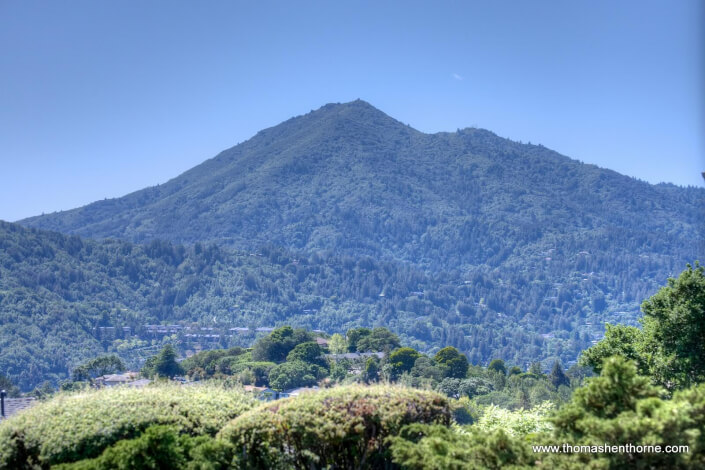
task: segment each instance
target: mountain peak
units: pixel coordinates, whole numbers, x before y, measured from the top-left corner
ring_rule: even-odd
[[[353,118],[371,120],[378,124],[382,121],[386,121],[389,123],[395,123],[402,124],[382,111],[362,99],[357,99],[353,101],[342,103],[329,103],[314,111],[308,114],[319,115],[335,116],[339,118]]]

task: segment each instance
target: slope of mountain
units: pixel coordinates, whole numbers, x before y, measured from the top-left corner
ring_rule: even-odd
[[[94,238],[120,238],[128,241],[93,241],[4,224],[0,226],[0,347],[0,366],[27,388],[49,372],[58,377],[85,355],[120,348],[127,356],[137,347],[96,338],[95,329],[183,321],[250,326],[296,325],[336,332],[352,326],[389,326],[415,347],[427,350],[439,344],[460,347],[476,364],[498,356],[518,365],[538,359],[572,361],[580,350],[601,336],[604,321],[634,323],[640,303],[687,263],[702,257],[705,189],[652,185],[564,157],[542,146],[517,143],[478,129],[428,135],[403,125],[362,101],[327,106],[266,130],[164,184],[69,211],[23,220],[23,225]]]
[[[356,255],[362,254],[411,262],[433,271],[510,263],[520,267],[526,258],[552,248],[570,257],[581,251],[602,251],[606,245],[621,254],[666,254],[692,260],[701,234],[705,190],[650,185],[604,169],[571,160],[543,147],[516,143],[479,129],[427,135],[402,124],[360,100],[351,103],[328,105],[264,131],[162,185],[142,190],[121,198],[97,202],[78,209],[21,220],[20,224],[94,238],[114,237],[139,242],[158,238],[183,243],[211,241],[249,250],[268,243],[308,251],[326,249]]]

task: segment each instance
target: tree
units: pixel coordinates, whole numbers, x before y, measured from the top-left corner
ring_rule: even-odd
[[[8,398],[16,398],[20,396],[20,391],[18,387],[14,385],[10,379],[4,375],[0,374],[0,390],[6,390]]]
[[[72,374],[72,379],[75,381],[85,381],[90,379],[108,374],[112,374],[125,371],[126,367],[123,361],[117,355],[107,355],[105,356],[101,356],[88,361],[77,367]]]
[[[465,355],[461,353],[455,348],[450,346],[442,349],[435,354],[434,359],[437,363],[448,366],[448,376],[456,378],[464,378],[467,373],[469,365],[468,361]]]
[[[570,380],[565,374],[560,362],[556,360],[553,366],[550,374],[549,379],[551,383],[556,389],[561,385],[568,386],[570,385]]]
[[[506,367],[504,361],[500,359],[494,359],[489,363],[488,368],[488,370],[492,370],[496,372],[503,374],[501,375],[506,375]]]
[[[449,367],[444,364],[440,364],[433,360],[425,356],[421,356],[416,359],[413,367],[410,372],[412,376],[431,379],[436,382],[441,380],[445,377],[449,376]]]
[[[705,380],[705,269],[696,262],[695,270],[689,264],[677,279],[670,278],[667,285],[659,290],[655,295],[643,302],[641,308],[643,312],[644,350],[650,352],[649,365],[656,382],[662,384],[670,390],[685,388]]]
[[[606,324],[605,336],[598,343],[582,352],[579,362],[582,365],[591,367],[596,373],[600,373],[603,361],[608,358],[614,356],[620,356],[634,361],[641,375],[649,375],[649,368],[646,357],[643,352],[643,332],[637,328],[632,326]]]
[[[153,356],[147,360],[142,370],[142,374],[148,377],[155,377],[153,376],[172,378],[178,375],[183,374],[183,370],[180,364],[176,361],[177,355],[175,349],[171,344],[166,344],[156,356]]]
[[[269,335],[258,340],[253,347],[252,356],[253,360],[265,362],[283,362],[291,350],[298,344],[315,340],[313,336],[304,329],[294,329],[289,326],[283,326],[272,331]]]
[[[344,337],[340,333],[335,333],[330,338],[328,346],[330,353],[335,354],[342,354],[348,351],[348,344]]]
[[[697,442],[702,442],[702,431],[705,427],[705,384],[675,392],[670,400],[663,400],[664,389],[653,386],[649,378],[638,375],[636,365],[631,361],[618,356],[605,360],[600,377],[588,378],[585,386],[574,392],[571,402],[559,409],[552,421],[555,427],[551,441],[568,442],[572,445],[597,445],[607,442],[614,446],[632,444],[662,446],[676,444],[689,446],[689,452],[609,452],[599,455],[582,453],[554,455],[548,455],[542,460],[545,468],[579,468],[589,463],[590,468],[667,468],[700,469],[705,462],[705,449]]]
[[[420,353],[412,348],[404,347],[396,350],[389,355],[389,362],[392,366],[394,376],[397,377],[404,372],[409,372],[414,366],[415,361],[420,357]]]
[[[379,377],[380,367],[379,360],[375,357],[371,357],[366,360],[364,375],[363,378],[366,383],[375,382],[379,381]]]
[[[376,352],[381,351],[389,351],[400,347],[400,341],[398,336],[387,329],[383,327],[375,327],[369,334],[362,337],[356,342],[356,350],[359,352],[368,352],[372,351]]]
[[[348,330],[346,334],[349,352],[358,352],[357,345],[358,341],[362,338],[369,335],[371,332],[371,330],[367,328],[362,327]]]
[[[290,351],[286,358],[287,362],[299,360],[311,364],[315,364],[323,367],[327,367],[326,362],[322,355],[322,351],[319,345],[315,342],[305,342],[297,345]]]
[[[439,384],[437,388],[439,392],[444,394],[449,397],[454,398],[460,398],[460,391],[459,391],[461,380],[456,378],[447,377],[442,380]]]
[[[643,330],[625,326],[608,326],[605,337],[594,346],[583,352],[580,364],[588,365],[598,372],[604,360],[615,355],[631,359],[636,362],[639,373],[650,376],[654,383],[662,385],[670,391],[686,388],[694,384],[705,381],[705,281],[704,268],[697,263],[694,270],[689,264],[677,279],[670,278],[667,285],[659,290],[655,295],[643,302],[641,307],[644,314],[642,321]]]
[[[458,394],[461,396],[466,396],[469,398],[474,398],[475,396],[488,394],[493,390],[493,384],[489,380],[478,377],[474,377],[461,380],[458,385]]]
[[[636,367],[633,362],[617,356],[606,360],[600,377],[587,379],[587,385],[575,391],[571,402],[559,410],[553,423],[564,433],[578,439],[587,433],[586,424],[582,419],[588,417],[603,419],[615,419],[620,413],[634,410],[638,400],[650,397],[658,397],[661,393],[659,389],[651,385],[648,377],[638,376]]]
[[[326,375],[326,370],[314,364],[308,364],[302,361],[296,360],[295,361],[282,363],[272,368],[269,373],[269,383],[271,388],[281,391],[293,388],[309,386],[315,385],[318,381]]]

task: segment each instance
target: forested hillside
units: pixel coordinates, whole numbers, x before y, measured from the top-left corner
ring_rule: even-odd
[[[558,287],[548,279],[541,264],[526,273],[485,269],[466,277],[455,271],[430,275],[408,264],[362,257],[296,253],[269,246],[255,253],[232,251],[212,245],[196,244],[190,247],[155,241],[143,245],[120,241],[96,241],[0,223],[0,369],[25,390],[47,379],[58,381],[83,360],[111,350],[130,361],[140,361],[139,350],[159,346],[170,337],[138,342],[133,336],[146,337],[145,325],[196,322],[201,326],[244,327],[290,325],[321,329],[329,333],[343,332],[354,326],[387,326],[400,335],[404,343],[426,352],[450,344],[467,353],[472,363],[485,363],[497,357],[518,365],[542,359],[547,367],[555,357],[568,364],[601,333],[601,319],[617,321],[634,317],[636,303],[619,302],[608,293],[609,279],[596,273],[584,281],[580,264]],[[101,336],[99,328],[129,328],[133,339]],[[640,297],[649,289],[649,284],[625,285],[625,295]],[[239,338],[223,338],[215,346],[226,347]],[[631,313],[609,313],[627,307]]]
[[[702,255],[705,190],[646,183],[564,157],[540,145],[516,143],[479,128],[436,134],[421,134],[360,100],[351,103],[328,105],[270,128],[162,185],[76,209],[20,221],[23,225],[62,232],[70,236],[0,224],[0,302],[2,329],[0,365],[26,389],[46,377],[59,378],[81,360],[106,350],[129,356],[149,343],[99,335],[100,327],[137,332],[146,325],[196,321],[200,326],[243,327],[290,325],[340,332],[354,326],[388,326],[408,344],[423,351],[446,344],[466,352],[473,363],[485,363],[495,357],[517,364],[558,358],[569,365],[579,352],[602,336],[604,321],[634,324],[640,300],[654,293],[665,279]],[[79,239],[115,237],[126,241]]]

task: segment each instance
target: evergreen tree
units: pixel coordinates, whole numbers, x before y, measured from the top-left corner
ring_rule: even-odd
[[[180,364],[176,361],[177,355],[175,349],[171,344],[166,344],[157,355],[152,357],[146,361],[145,365],[142,370],[142,374],[148,377],[161,377],[172,378],[183,373],[183,370]]]
[[[559,361],[556,360],[553,366],[550,374],[549,379],[551,383],[556,389],[561,385],[568,386],[570,385],[570,379],[566,375]]]

